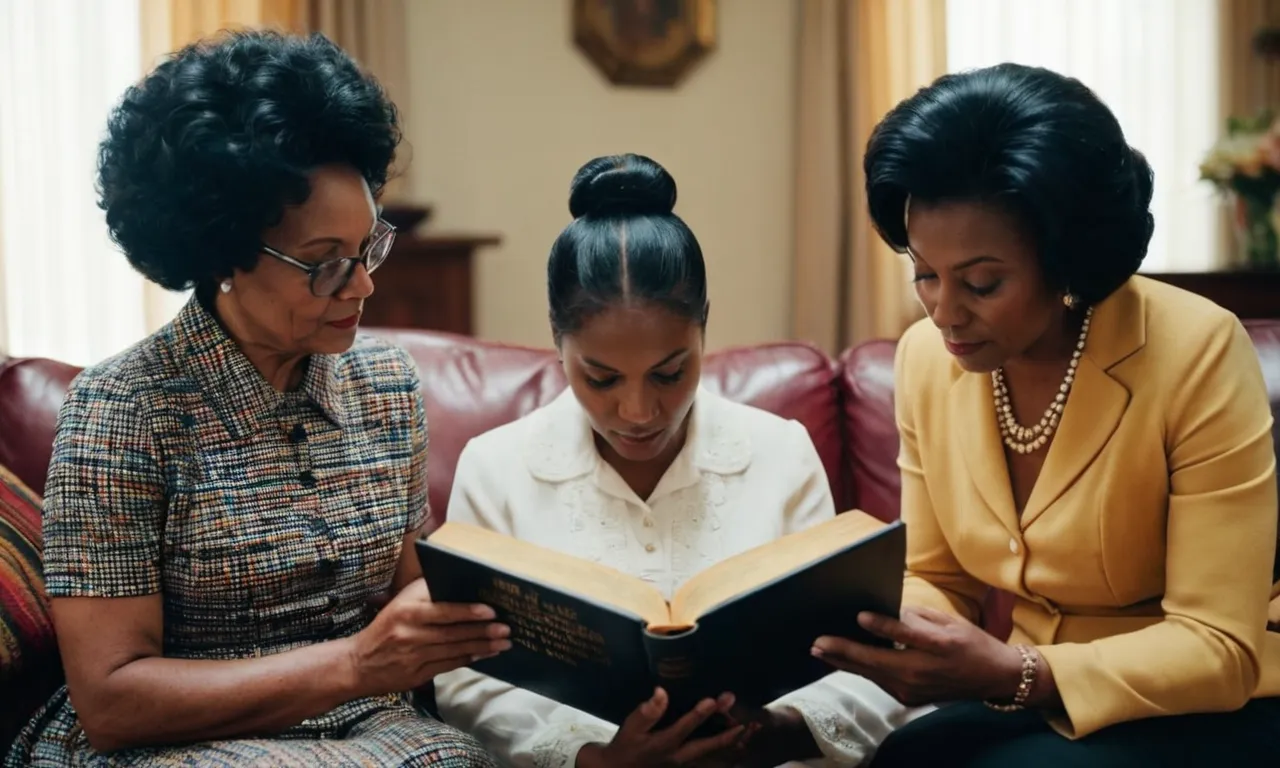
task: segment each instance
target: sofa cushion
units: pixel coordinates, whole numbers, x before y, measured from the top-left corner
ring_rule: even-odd
[[[898,519],[901,487],[897,460],[899,441],[894,414],[893,386],[895,342],[875,339],[847,350],[840,357],[840,386],[842,391],[843,413],[841,424],[844,434],[846,454],[844,471],[850,492],[849,505],[885,521]]]
[[[794,419],[806,427],[826,470],[837,510],[846,512],[850,507],[842,471],[843,457],[837,370],[834,362],[814,346],[798,342],[780,342],[719,350],[708,354],[704,362],[702,385],[734,401],[754,406],[788,419]]]
[[[514,346],[443,333],[417,330],[373,329],[369,332],[388,338],[406,349],[418,364],[430,431],[429,480],[434,523],[443,522],[458,457],[469,438],[525,415],[558,395],[567,384],[555,350]],[[747,403],[801,422],[809,430],[826,468],[838,508],[845,508],[845,495],[841,475],[841,440],[835,367],[832,361],[815,347],[800,343],[780,343],[715,351],[705,356],[702,382],[705,387],[735,401]]]
[[[61,682],[60,667],[52,623],[44,590],[41,565],[41,500],[4,466],[0,464],[0,692],[0,753],[37,708],[45,702]]]
[[[51,455],[57,415],[70,383],[79,372],[79,368],[52,360],[36,358],[15,359],[0,366],[0,464],[6,467],[36,494],[43,494],[47,469]]]

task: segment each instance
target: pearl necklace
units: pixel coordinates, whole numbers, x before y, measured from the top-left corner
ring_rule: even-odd
[[[1057,428],[1069,393],[1073,385],[1077,367],[1085,345],[1093,310],[1091,306],[1086,311],[1078,341],[1072,355],[1065,377],[1054,400],[1036,425],[1027,429],[1018,423],[1012,409],[1008,389],[1005,383],[1002,369],[998,368],[991,373],[997,419],[1004,444],[1010,449],[1021,454],[1028,454],[1040,449],[1046,444]]]

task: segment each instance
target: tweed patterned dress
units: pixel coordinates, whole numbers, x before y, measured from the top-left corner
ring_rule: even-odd
[[[347,354],[311,357],[301,388],[282,394],[271,388],[198,300],[193,299],[169,326],[125,353],[85,371],[74,383],[61,412],[44,506],[45,576],[50,596],[130,597],[162,593],[164,608],[164,652],[167,657],[217,660],[263,656],[354,634],[373,618],[366,599],[390,586],[404,535],[425,521],[427,433],[416,368],[406,353],[381,341],[363,338]],[[475,740],[418,712],[406,695],[359,699],[286,730],[276,738],[216,741],[192,746],[133,749],[103,755],[90,748],[64,687],[33,719],[9,753],[5,766],[392,766],[494,766]]]

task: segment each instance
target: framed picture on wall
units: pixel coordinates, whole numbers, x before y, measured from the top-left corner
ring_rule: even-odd
[[[715,0],[572,0],[572,18],[574,42],[613,84],[637,86],[672,87],[684,78],[716,46]]]

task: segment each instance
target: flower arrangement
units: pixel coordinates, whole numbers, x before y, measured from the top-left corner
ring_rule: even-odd
[[[1275,268],[1280,265],[1280,212],[1277,208],[1277,196],[1280,191],[1280,121],[1269,111],[1254,118],[1233,118],[1228,121],[1226,133],[1208,153],[1200,165],[1200,178],[1211,183],[1233,201],[1237,235],[1246,263],[1252,268]]]

